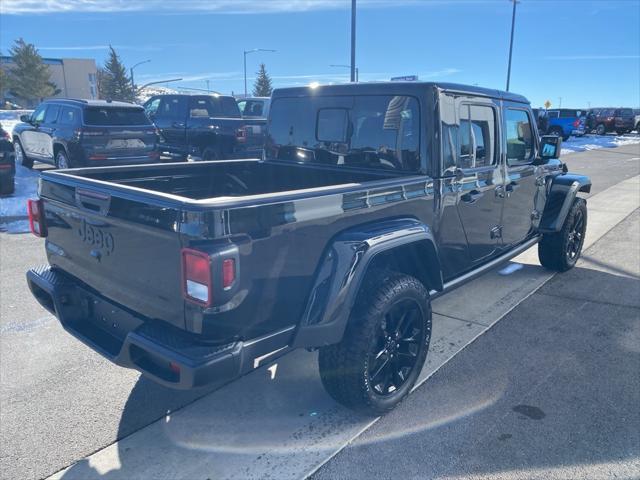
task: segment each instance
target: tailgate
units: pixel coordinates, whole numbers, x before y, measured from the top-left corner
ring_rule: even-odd
[[[109,127],[98,127],[84,128],[82,135],[82,144],[86,151],[87,158],[96,160],[116,158],[143,157],[147,156],[156,149],[156,137],[155,128],[151,126],[111,126]]]
[[[142,315],[165,321],[184,329],[184,309],[181,286],[180,236],[174,229],[181,213],[178,209],[143,196],[138,199],[131,193],[120,193],[102,185],[94,186],[91,180],[76,177],[70,182],[53,180],[44,174],[41,183],[41,196],[44,202],[47,227],[46,250],[50,264],[67,272],[104,296]]]
[[[246,139],[243,145],[247,150],[258,150],[263,148],[266,135],[266,119],[245,119],[243,128],[246,133]]]

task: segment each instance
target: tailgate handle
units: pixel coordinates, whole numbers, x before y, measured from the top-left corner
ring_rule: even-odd
[[[88,190],[80,189],[76,189],[75,195],[76,203],[79,207],[104,215],[108,213],[110,205],[111,197],[109,194]]]

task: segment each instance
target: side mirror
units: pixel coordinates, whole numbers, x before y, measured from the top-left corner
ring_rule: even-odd
[[[31,116],[26,114],[24,114],[19,117],[21,122],[26,123],[31,123]]]
[[[540,157],[545,160],[552,159],[557,159],[560,157],[561,149],[562,137],[554,135],[545,135],[540,138]]]

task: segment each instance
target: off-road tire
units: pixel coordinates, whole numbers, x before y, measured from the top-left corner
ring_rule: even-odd
[[[389,412],[411,391],[419,375],[427,355],[431,334],[432,317],[429,293],[422,283],[414,277],[384,270],[373,272],[367,276],[363,284],[342,341],[337,344],[321,348],[319,354],[319,369],[322,382],[326,390],[336,401],[349,408],[368,415],[378,416]],[[384,396],[376,393],[369,378],[369,364],[370,352],[381,332],[381,324],[390,308],[409,299],[418,306],[415,322],[423,327],[416,343],[417,349],[414,366],[398,389]]]
[[[580,256],[584,242],[587,224],[587,212],[586,201],[581,198],[576,198],[573,203],[565,220],[561,230],[558,232],[544,234],[542,239],[538,245],[538,255],[541,265],[546,268],[554,271],[563,272],[573,268]],[[579,243],[575,256],[571,256],[568,251],[571,244],[572,239],[573,230],[579,220],[580,215],[584,223],[580,233]]]
[[[595,133],[598,135],[605,135],[606,133],[606,128],[604,124],[599,124],[596,126]]]

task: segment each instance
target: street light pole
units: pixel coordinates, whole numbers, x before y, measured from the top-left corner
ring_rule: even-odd
[[[516,10],[517,0],[511,0],[513,4],[512,19],[511,30],[509,51],[508,68],[506,87],[506,91],[509,91],[510,83],[511,66],[512,60],[513,41],[514,37],[515,22]]]
[[[271,49],[267,49],[255,48],[257,49],[245,50],[244,51],[244,96],[247,97],[247,74],[246,57],[248,53],[261,52],[276,52],[276,50]]]
[[[135,89],[134,77],[134,73],[133,72],[136,67],[143,64],[151,62],[151,60],[149,59],[147,60],[146,60],[139,62],[131,67],[130,69],[131,83],[133,88]]]
[[[357,82],[357,69],[355,65],[356,63],[356,0],[352,0],[351,15],[351,62],[350,67],[351,71],[350,76],[350,82]]]

